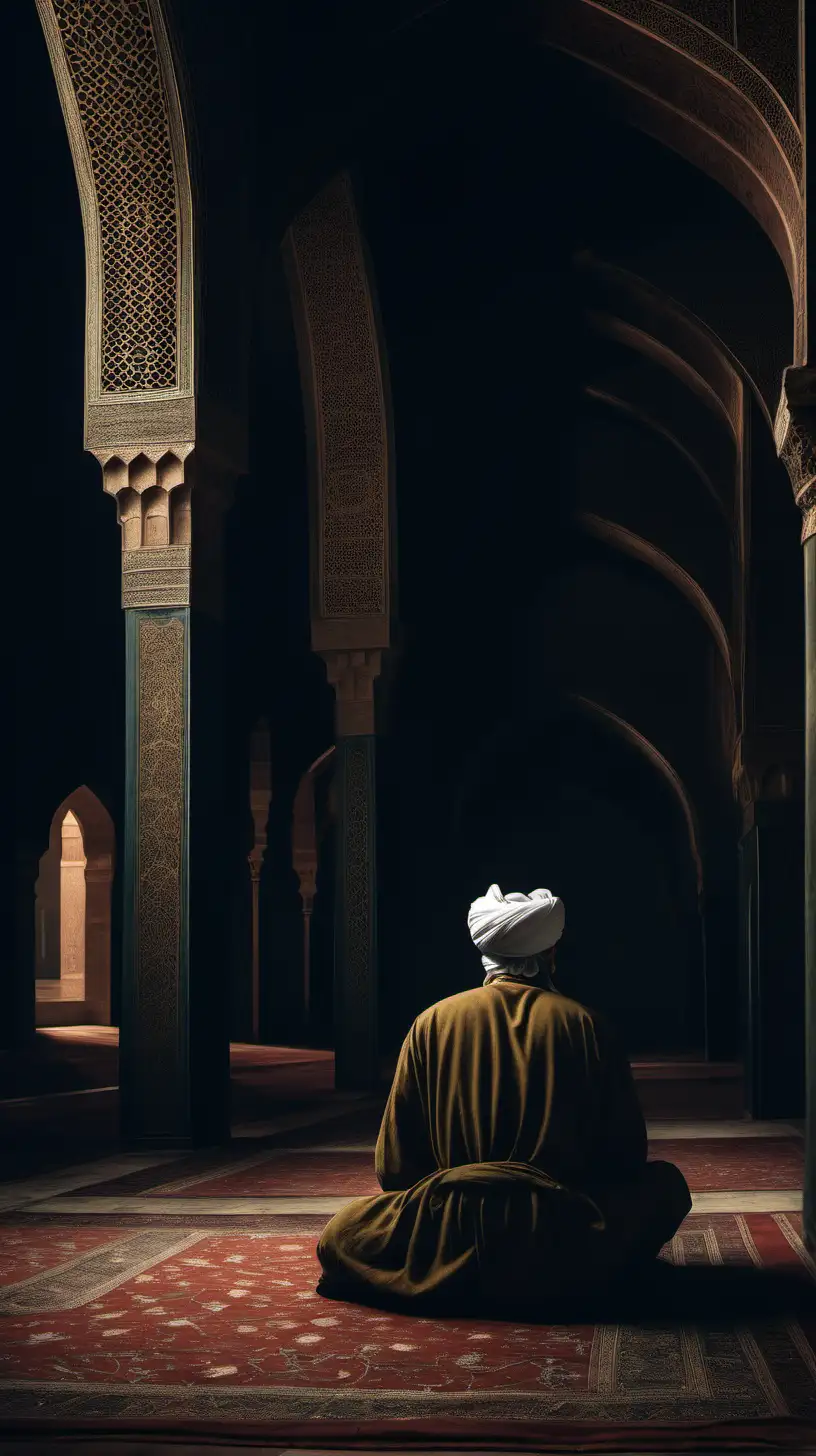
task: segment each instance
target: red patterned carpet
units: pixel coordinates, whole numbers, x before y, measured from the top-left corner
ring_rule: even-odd
[[[668,1252],[673,1262],[709,1276],[706,1310],[691,1310],[689,1322],[551,1326],[509,1321],[411,1317],[322,1300],[314,1291],[318,1272],[313,1236],[164,1229],[3,1230],[3,1245],[14,1252],[19,1237],[44,1260],[32,1275],[23,1261],[1,1291],[0,1419],[6,1430],[46,1413],[55,1427],[126,1428],[131,1421],[188,1429],[197,1421],[236,1430],[263,1422],[267,1440],[319,1446],[331,1423],[342,1420],[345,1445],[385,1438],[390,1422],[424,1421],[425,1440],[442,1443],[479,1438],[486,1444],[554,1449],[555,1432],[571,1422],[598,1448],[610,1447],[614,1430],[625,1433],[630,1448],[663,1426],[685,1430],[690,1445],[700,1444],[693,1427],[736,1422],[756,1440],[816,1428],[816,1323],[781,1307],[729,1315],[729,1275],[759,1268],[795,1274],[811,1287],[797,1215],[692,1215]]]
[[[62,1266],[108,1243],[117,1235],[107,1228],[83,1228],[27,1227],[23,1228],[4,1228],[0,1234],[0,1287],[11,1286],[55,1268]]]
[[[230,1159],[221,1154],[204,1158],[185,1158],[164,1167],[87,1187],[81,1191],[91,1197],[117,1194],[198,1198],[364,1196],[378,1192],[371,1151],[316,1151],[304,1148],[268,1150],[243,1159]],[[684,1173],[692,1191],[796,1190],[802,1187],[803,1151],[801,1140],[794,1138],[714,1138],[659,1140],[650,1145],[650,1157],[674,1161]]]

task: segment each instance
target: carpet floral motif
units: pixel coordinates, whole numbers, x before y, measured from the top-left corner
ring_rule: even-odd
[[[505,1419],[707,1420],[788,1416],[816,1419],[816,1368],[809,1330],[784,1317],[741,1328],[718,1319],[701,1326],[553,1326],[507,1321],[411,1317],[322,1300],[314,1290],[319,1271],[312,1239],[269,1233],[204,1233],[145,1267],[99,1295],[91,1273],[87,1301],[72,1308],[5,1314],[0,1333],[0,1415],[42,1407],[43,1394],[70,1397],[73,1409],[93,1408],[101,1390],[128,1394],[128,1410],[156,1409],[156,1399],[178,1399],[181,1387],[195,1406],[196,1392],[218,1389],[239,1414],[241,1390],[254,1398],[246,1404],[246,1418],[258,1418],[258,1400],[275,1419],[346,1415],[349,1419],[433,1414],[464,1418],[504,1412]],[[784,1215],[692,1215],[668,1253],[674,1263],[796,1269],[808,1276],[795,1222]],[[88,1269],[96,1269],[99,1257],[89,1248]]]

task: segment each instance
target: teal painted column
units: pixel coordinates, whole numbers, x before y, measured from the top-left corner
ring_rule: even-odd
[[[194,264],[193,198],[175,60],[160,3],[134,0],[130,26],[111,27],[97,7],[86,8],[81,29],[70,6],[36,0],[63,110],[79,189],[86,243],[85,445],[102,466],[104,490],[116,499],[123,549],[123,606],[127,615],[126,821],[123,850],[123,965],[120,1085],[123,1136],[135,1146],[186,1146],[222,1134],[228,1114],[228,1045],[219,978],[226,976],[216,910],[221,890],[213,864],[224,826],[218,803],[223,780],[217,687],[221,619],[201,602],[219,576],[210,559],[220,537],[198,529],[194,548],[187,460],[201,439],[197,424],[194,312],[199,295]],[[213,391],[220,409],[215,458],[224,462],[230,453],[220,421],[231,418],[229,389]],[[111,170],[104,145],[113,127],[128,140],[128,154]],[[237,371],[240,352],[221,348],[227,380]],[[198,596],[191,599],[190,557],[195,558]]]
[[[123,955],[120,1054],[121,1122],[124,1140],[131,1145],[184,1146],[195,1142],[193,1095],[190,1066],[190,607],[169,611],[126,609],[126,813],[123,864]]]
[[[222,723],[223,641],[217,598],[219,518],[202,486],[197,486],[200,524],[192,545],[188,491],[147,498],[174,545],[137,545],[147,532],[143,504],[125,487],[117,500],[124,533],[123,600],[126,622],[126,711],[125,818],[122,870],[123,940],[120,1028],[120,1103],[122,1138],[130,1148],[182,1148],[225,1141],[229,1136],[228,961],[226,951],[226,830]],[[199,589],[191,580],[191,557],[201,562]]]
[[[802,512],[802,540],[804,563],[805,660],[805,817],[804,840],[804,956],[805,993],[806,1129],[804,1196],[804,1234],[809,1247],[816,1250],[816,366],[789,367],[784,373],[782,392],[775,424],[776,448],[789,473],[796,503]],[[816,31],[809,45],[812,54]]]

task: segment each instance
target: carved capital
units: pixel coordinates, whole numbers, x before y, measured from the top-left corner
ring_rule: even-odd
[[[778,455],[788,470],[796,502],[803,515],[802,538],[803,543],[816,533],[816,368],[803,366],[786,368],[783,377],[783,385],[775,423],[775,441]]]
[[[296,855],[294,859],[294,869],[299,881],[299,892],[301,897],[303,913],[311,915],[316,891],[317,862],[313,860],[308,861],[304,858]]]
[[[760,728],[748,735],[741,735],[736,744],[732,767],[732,783],[735,797],[742,810],[744,828],[748,828],[753,820],[754,805],[760,801],[766,803],[796,800],[802,797],[804,790],[804,748],[802,730],[766,727]]]
[[[267,826],[272,796],[271,761],[271,745],[268,724],[262,719],[255,727],[251,735],[250,752],[250,810],[252,815],[254,836],[250,862],[253,854],[257,859],[259,871],[267,845]]]
[[[191,492],[185,480],[185,463],[194,446],[188,442],[163,445],[131,446],[94,452],[102,467],[104,490],[115,498],[118,518],[122,529],[122,604],[124,608],[185,607],[190,605]]]
[[[334,687],[336,703],[336,726],[339,737],[350,737],[375,734],[374,683],[381,671],[382,651],[371,650],[324,652],[328,681]]]

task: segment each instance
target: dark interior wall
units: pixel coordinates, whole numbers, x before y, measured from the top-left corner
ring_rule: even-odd
[[[12,599],[14,672],[13,810],[19,877],[16,885],[19,974],[33,967],[33,889],[38,857],[45,851],[52,817],[64,797],[85,782],[111,812],[121,848],[124,718],[124,638],[120,598],[120,539],[114,503],[103,492],[100,466],[83,451],[83,377],[85,266],[83,233],[75,177],[53,75],[35,6],[15,7],[14,23],[17,130],[21,166],[11,174],[16,193],[9,205],[16,220],[12,308],[15,313],[15,379],[25,382],[13,408],[14,439],[20,454],[13,464]],[[114,933],[114,1008],[118,991],[117,937]]]
[[[30,442],[17,477],[16,508],[21,513],[15,548],[17,578],[27,581],[26,604],[15,633],[19,654],[18,707],[22,709],[18,782],[25,787],[29,808],[54,811],[62,797],[85,780],[110,808],[119,808],[123,722],[123,636],[120,605],[120,550],[115,505],[103,492],[100,467],[83,449],[85,259],[79,201],[64,123],[36,10],[26,5],[17,19],[20,132],[28,156],[17,215],[25,232],[25,246],[18,249],[15,296],[26,319],[19,338],[30,359],[22,374],[30,383],[14,433]]]
[[[628,807],[589,789],[585,781],[558,781],[556,792],[546,795],[546,769],[538,796],[530,793],[523,805],[503,806],[500,824],[489,823],[489,808],[478,826],[483,845],[478,868],[473,867],[473,884],[486,888],[492,873],[503,887],[529,889],[541,882],[561,895],[568,909],[568,928],[557,955],[557,984],[566,994],[609,1015],[630,1052],[644,1054],[703,1051],[702,925],[687,878],[681,894],[664,846],[665,827],[649,828],[639,821],[637,805]]]
[[[509,717],[470,752],[451,743],[447,782],[435,781],[436,795],[413,776],[401,804],[399,835],[388,836],[395,880],[401,881],[402,898],[393,889],[384,914],[388,951],[383,960],[383,977],[401,987],[401,1015],[413,1015],[427,1002],[479,983],[482,971],[466,930],[467,906],[494,881],[506,890],[546,886],[565,898],[568,927],[558,953],[558,984],[566,992],[610,1014],[632,1052],[701,1050],[704,1038],[704,962],[695,866],[683,812],[665,781],[632,746],[610,735],[608,727],[564,705],[549,715]]]
[[[564,944],[565,972],[576,991],[611,1008],[638,1051],[703,1046],[703,931],[687,854],[678,873],[659,869],[674,834],[672,816],[642,826],[623,805],[612,806],[586,763],[553,773],[557,797],[523,816],[513,804],[511,754],[494,796],[492,829],[480,811],[463,842],[451,833],[451,796],[477,743],[512,710],[523,733],[528,718],[552,708],[566,687],[604,702],[652,738],[690,781],[702,818],[711,817],[708,851],[717,871],[712,932],[724,999],[736,994],[736,825],[721,833],[730,800],[730,758],[720,713],[711,713],[712,683],[721,696],[710,631],[689,603],[653,570],[589,542],[571,527],[579,480],[595,479],[597,502],[630,501],[633,528],[640,512],[646,536],[659,520],[663,550],[677,549],[688,569],[699,568],[727,620],[733,588],[725,511],[733,475],[733,452],[713,441],[712,454],[724,470],[722,510],[690,469],[652,448],[606,449],[606,436],[590,434],[580,386],[600,361],[582,326],[582,283],[572,261],[577,250],[613,232],[617,180],[630,201],[656,157],[641,140],[610,129],[597,150],[614,175],[595,186],[596,138],[579,123],[568,167],[540,101],[509,94],[500,75],[489,95],[475,94],[471,77],[446,114],[432,97],[432,124],[361,147],[354,176],[374,266],[388,348],[397,454],[401,650],[381,753],[380,800],[383,1018],[395,1036],[424,1002],[472,983],[478,973],[463,925],[467,906],[506,863],[526,887],[558,878],[559,859],[570,885],[572,938]],[[613,865],[648,908],[613,951],[596,935],[587,885],[609,884]],[[662,157],[654,216],[637,218],[657,252],[690,202],[688,170]],[[555,79],[546,103],[553,117],[566,105]],[[628,967],[625,976],[594,971],[611,956]],[[661,793],[651,781],[641,792],[644,802]]]

